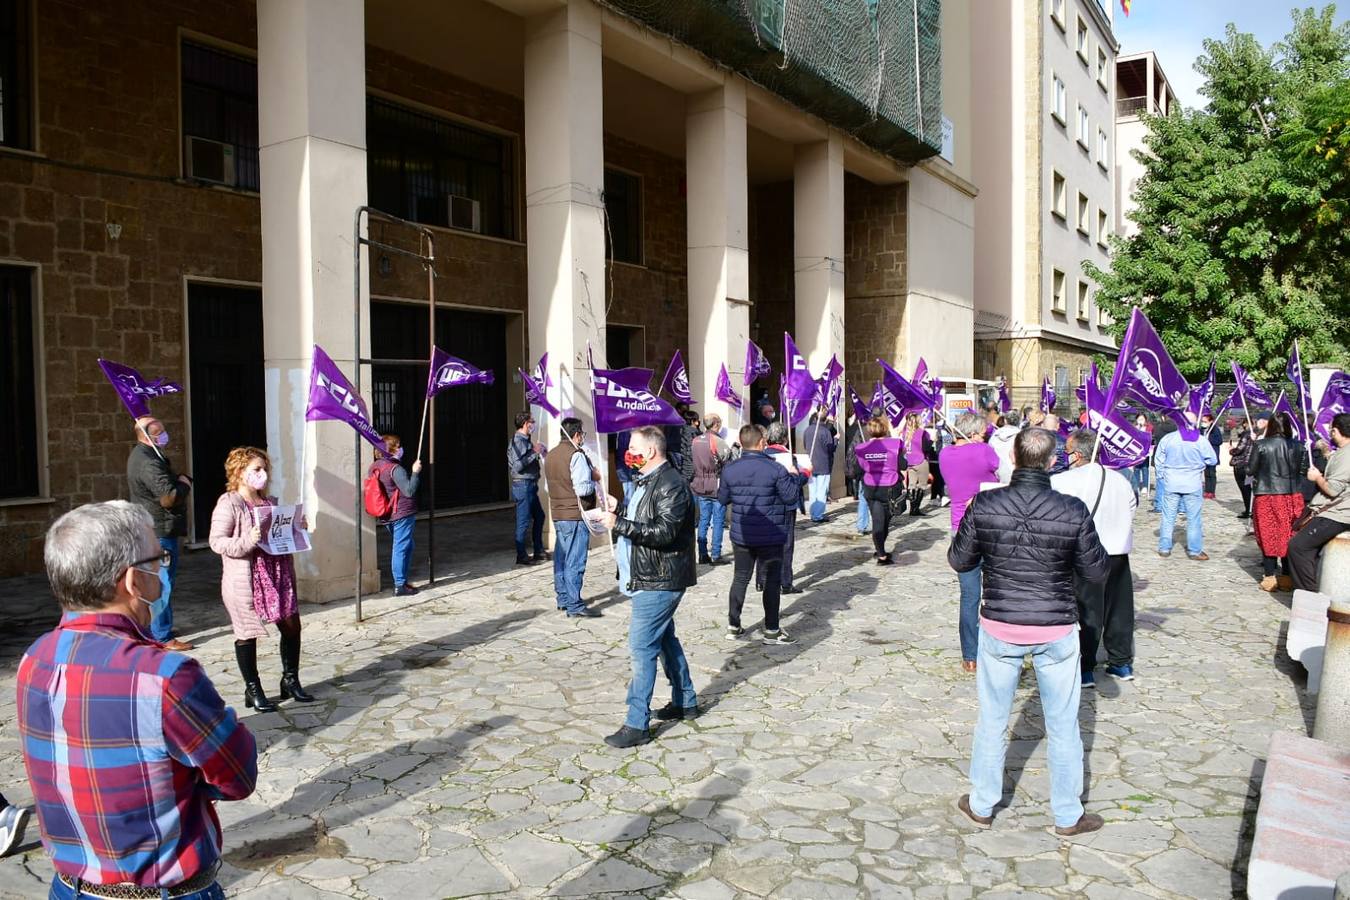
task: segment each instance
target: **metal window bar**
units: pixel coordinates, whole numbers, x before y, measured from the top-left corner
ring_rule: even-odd
[[[435,320],[435,263],[434,235],[428,228],[363,204],[357,209],[354,218],[353,246],[354,282],[354,313],[353,317],[355,366],[354,385],[357,396],[361,396],[361,366],[366,365],[387,365],[420,366],[429,364],[436,337]],[[429,329],[427,360],[364,358],[361,354],[361,296],[362,274],[361,251],[362,246],[419,260],[427,271]],[[362,439],[358,433],[354,438],[356,500],[355,513],[357,564],[355,592],[355,613],[357,623],[362,621],[363,529],[362,455]],[[434,556],[435,484],[435,398],[427,398],[428,457],[434,462],[427,468],[429,496],[427,549],[428,571],[428,584],[435,584]],[[418,234],[419,250],[414,251],[361,235],[363,217],[368,235],[371,219],[398,227],[410,229]]]

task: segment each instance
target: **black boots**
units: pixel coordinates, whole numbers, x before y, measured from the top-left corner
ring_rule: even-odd
[[[304,690],[300,682],[298,672],[301,642],[299,633],[289,636],[283,633],[280,638],[280,651],[283,667],[283,673],[279,689],[282,700],[291,699],[301,703],[314,702],[315,698]]]
[[[236,659],[245,684],[245,707],[255,709],[261,713],[273,712],[278,708],[269,700],[264,691],[258,676],[256,654],[256,640],[236,641]]]
[[[920,508],[923,500],[924,489],[914,489],[909,491],[909,514],[912,516],[918,516],[922,515]]]

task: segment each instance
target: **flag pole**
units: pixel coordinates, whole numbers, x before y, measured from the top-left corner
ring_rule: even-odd
[[[1092,424],[1090,398],[1090,392],[1087,387],[1087,381],[1085,377],[1084,384],[1084,405],[1088,416],[1087,428],[1091,430]],[[1096,464],[1099,452],[1101,442],[1099,433],[1094,432],[1093,450],[1090,459],[1090,464]],[[1106,411],[1105,407],[1106,403],[1104,398],[1104,408],[1099,413],[1099,419],[1104,420]]]
[[[417,452],[415,460],[420,460],[426,431],[429,406],[430,402],[430,393],[424,401],[424,406],[421,418],[421,422]]]

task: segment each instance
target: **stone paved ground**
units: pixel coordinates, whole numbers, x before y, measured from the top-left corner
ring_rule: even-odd
[[[1087,807],[1109,820],[1101,833],[1067,842],[1050,835],[1042,718],[1027,673],[1013,718],[1006,807],[988,832],[973,831],[950,804],[962,792],[976,706],[973,680],[959,671],[956,580],[945,564],[946,510],[900,524],[897,567],[872,566],[868,543],[851,536],[851,503],[828,525],[800,530],[798,594],[785,599],[786,626],[800,641],[790,648],[726,642],[722,634],[730,566],[706,572],[677,619],[706,712],[699,720],[665,728],[651,745],[619,753],[601,742],[621,721],[627,676],[626,607],[609,588],[609,551],[592,552],[586,590],[607,613],[600,620],[569,620],[554,611],[548,573],[508,567],[510,550],[487,555],[472,548],[509,529],[500,517],[450,521],[447,567],[458,574],[441,588],[407,602],[383,596],[367,603],[368,621],[356,626],[349,605],[305,608],[306,681],[323,702],[245,718],[264,750],[257,794],[245,802],[220,804],[227,844],[221,878],[230,895],[247,898],[508,896],[775,897],[1227,897],[1242,890],[1263,758],[1272,730],[1304,731],[1311,713],[1300,674],[1279,648],[1289,597],[1256,591],[1257,550],[1236,520],[1230,480],[1219,503],[1206,502],[1210,563],[1155,556],[1156,516],[1140,511],[1134,566],[1138,595],[1138,680],[1085,692],[1081,717],[1089,757]],[[11,626],[0,640],[0,791],[28,800],[14,733],[13,677],[19,649],[51,618],[35,579],[0,584]],[[180,617],[223,694],[234,701],[241,693],[225,617],[210,593],[210,555],[190,556]],[[34,839],[19,856],[0,861],[0,896],[42,897],[51,867]],[[277,659],[270,647],[263,658],[269,684],[275,685]]]

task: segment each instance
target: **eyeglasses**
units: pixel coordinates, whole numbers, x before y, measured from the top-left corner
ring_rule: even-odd
[[[164,550],[156,555],[135,561],[128,568],[136,569],[140,571],[149,571],[141,567],[147,564],[154,562],[158,562],[161,568],[168,568],[172,565],[173,555],[169,550]],[[150,570],[149,574],[155,574],[154,570]]]

